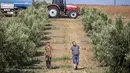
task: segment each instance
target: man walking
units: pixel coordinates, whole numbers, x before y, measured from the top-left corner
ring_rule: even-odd
[[[45,55],[46,63],[46,67],[49,68],[51,67],[51,63],[52,53],[52,48],[49,41],[48,43],[47,41],[47,43],[45,47]]]
[[[79,51],[80,47],[77,45],[75,41],[72,42],[73,46],[71,48],[73,61],[75,71],[76,70],[78,69],[79,60],[79,56],[80,52]]]

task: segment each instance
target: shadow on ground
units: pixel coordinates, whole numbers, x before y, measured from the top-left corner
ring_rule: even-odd
[[[5,73],[36,73],[33,71],[27,71],[15,70],[10,70],[7,72]]]
[[[82,67],[84,68],[79,68],[76,70],[83,70],[88,68],[86,67]]]
[[[55,67],[51,67],[51,69],[59,69],[61,67],[56,66]]]
[[[45,26],[52,26],[52,24],[45,24]]]
[[[52,33],[50,32],[43,32],[44,35],[48,35]]]
[[[36,52],[34,57],[41,56],[45,55],[44,54],[44,52]]]
[[[51,37],[49,36],[44,36],[42,40],[47,41],[47,40],[51,40]]]
[[[58,16],[60,17],[56,17],[59,18],[70,18],[67,16]],[[50,18],[53,19],[57,19],[55,18]]]
[[[67,16],[61,16],[58,18],[70,18]]]

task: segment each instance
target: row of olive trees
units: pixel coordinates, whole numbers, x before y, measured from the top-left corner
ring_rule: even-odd
[[[28,64],[32,58],[35,54],[37,49],[36,50],[36,46],[40,43],[43,36],[44,35],[40,32],[44,30],[44,28],[45,24],[49,22],[48,18],[48,14],[47,10],[46,3],[34,3],[34,4],[25,10],[21,11],[18,15],[17,17],[5,18],[1,19],[4,21],[0,21],[0,73],[4,73],[8,68],[12,67],[14,68],[20,66],[24,64]]]
[[[124,25],[121,17],[117,18],[116,21],[114,21],[105,13],[97,9],[93,8],[91,9],[85,9],[83,15],[82,14],[83,20],[83,21],[86,33],[90,35],[91,40],[91,44],[93,45],[94,54],[96,59],[100,62],[102,62],[106,64],[109,69],[108,73],[129,73],[130,71],[129,67],[130,67],[130,36],[130,22],[128,25]]]

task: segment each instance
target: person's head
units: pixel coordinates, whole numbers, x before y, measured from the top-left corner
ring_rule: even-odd
[[[77,45],[75,41],[72,42],[72,43],[75,47]]]
[[[50,44],[50,42],[47,42],[46,45],[49,46]]]

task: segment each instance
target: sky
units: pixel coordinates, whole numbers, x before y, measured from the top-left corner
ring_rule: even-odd
[[[114,0],[66,0],[67,3],[72,4],[97,4],[110,5],[114,5]],[[130,5],[130,0],[116,0],[116,4],[119,5],[123,5],[121,4],[126,5]],[[46,0],[47,2],[51,2],[51,0]]]

